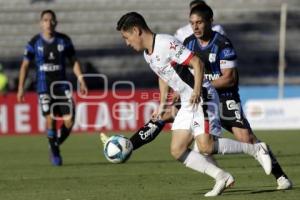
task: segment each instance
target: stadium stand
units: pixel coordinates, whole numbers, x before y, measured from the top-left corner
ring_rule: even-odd
[[[96,70],[109,76],[111,80],[124,79],[132,79],[138,86],[153,86],[157,80],[152,76],[143,76],[150,71],[143,60],[142,56],[126,48],[115,27],[119,17],[126,12],[134,10],[143,13],[149,24],[155,31],[173,34],[177,28],[187,23],[189,1],[175,0],[159,0],[155,1],[151,0],[116,0],[112,1],[106,0],[12,0],[8,1],[0,0],[0,59],[12,80],[17,77],[19,63],[22,56],[23,48],[27,41],[39,30],[37,20],[42,9],[52,9],[57,12],[59,23],[58,30],[67,33],[72,37],[82,63],[89,63],[94,66]],[[233,42],[238,52],[241,78],[241,83],[275,83],[277,71],[280,8],[281,0],[233,0],[229,1],[223,0],[206,0],[214,9],[216,23],[222,24]],[[288,67],[287,72],[290,82],[294,81],[293,76],[300,75],[300,49],[299,45],[300,17],[300,0],[287,0],[289,7],[287,30],[287,48],[286,55]],[[139,80],[140,76],[147,77],[141,84]],[[131,72],[138,73],[137,79]]]

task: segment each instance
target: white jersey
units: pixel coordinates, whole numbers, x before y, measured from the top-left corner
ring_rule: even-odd
[[[174,35],[176,39],[177,38],[180,42],[182,42],[188,37],[193,34],[192,26],[189,24],[186,25],[178,29],[177,30]],[[213,25],[212,28],[212,30],[217,32],[221,34],[222,35],[226,35],[224,28],[220,25]]]
[[[180,94],[182,105],[184,102],[188,103],[192,93],[193,92],[194,80],[192,71],[187,67],[182,66],[189,64],[190,59],[193,57],[193,53],[189,50],[182,44],[173,36],[164,34],[156,34],[154,41],[154,46],[153,53],[150,55],[144,52],[144,57],[146,61],[150,66],[152,70],[174,90]],[[203,87],[212,87],[208,80],[204,78],[203,83]],[[174,66],[177,64],[183,64],[181,65]]]
[[[193,53],[189,50],[172,35],[158,34],[154,36],[152,55],[144,52],[144,58],[154,72],[163,80],[175,91],[180,94],[181,107],[175,118],[174,122],[172,126],[172,130],[184,129],[185,130],[191,130],[191,132],[195,137],[200,134],[209,133],[220,137],[221,132],[220,119],[219,120],[218,109],[219,99],[216,91],[207,79],[203,79],[203,98],[207,106],[198,106],[197,110],[193,109],[189,101],[193,91],[194,83],[194,76],[191,70],[186,66],[182,66],[188,64],[193,56]]]

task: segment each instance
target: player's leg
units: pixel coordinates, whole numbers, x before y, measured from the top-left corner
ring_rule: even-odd
[[[155,120],[151,120],[139,129],[131,136],[129,140],[130,140],[133,146],[133,150],[137,150],[138,149],[144,145],[151,142],[157,137],[164,127],[165,126],[165,122],[163,120],[159,120],[153,121]],[[104,145],[109,138],[105,133],[100,133],[100,139],[103,145]]]
[[[56,125],[54,117],[54,113],[52,114],[50,113],[52,109],[51,108],[53,101],[49,94],[39,94],[39,101],[42,113],[46,120],[46,123],[47,135],[50,151],[51,161],[53,165],[58,166],[62,165],[62,159],[61,159],[59,146],[57,142],[57,138]]]
[[[222,193],[225,188],[228,187],[234,183],[234,178],[228,173],[216,166],[214,162],[206,156],[203,155],[188,148],[194,136],[190,132],[191,128],[192,120],[194,113],[192,113],[188,110],[180,109],[176,117],[172,127],[173,132],[172,134],[171,149],[171,153],[174,158],[181,162],[187,167],[197,171],[208,175],[216,180],[216,183],[212,191],[208,192],[205,196],[216,196]]]
[[[166,110],[166,112],[161,116],[163,117],[159,120],[151,120],[142,127],[136,132],[134,133],[130,139],[133,145],[133,150],[135,150],[143,146],[144,145],[153,141],[163,129],[166,123],[173,122],[174,119],[178,111],[177,107],[173,107],[173,106]]]
[[[63,115],[63,123],[60,128],[59,130],[59,134],[57,135],[59,135],[57,139],[59,145],[61,145],[69,136],[73,127],[74,123],[74,116],[72,115]]]
[[[238,102],[231,100],[231,103],[233,103],[231,107],[226,105],[226,101],[225,100],[222,104],[222,109],[221,122],[222,126],[226,127],[230,132],[232,132],[236,139],[239,141],[248,143],[253,144],[261,142],[261,141],[257,139],[251,128],[249,123],[244,114],[239,100]],[[288,189],[292,188],[292,183],[282,169],[279,163],[274,155],[271,150],[269,146],[268,147],[268,148],[272,163],[272,170],[271,172],[277,181],[278,186],[277,189]],[[231,109],[234,108],[236,109]]]
[[[199,111],[194,113],[192,124],[192,131],[196,138],[196,143],[201,153],[206,154],[216,154],[214,153],[223,154],[228,154],[245,153],[250,155],[257,159],[264,169],[268,175],[271,171],[271,161],[270,157],[267,153],[267,146],[263,143],[259,143],[254,145],[250,144],[244,143],[230,139],[224,138],[220,138],[221,134],[221,127],[219,115],[218,111],[219,111],[218,105],[216,105],[211,99],[211,102],[206,102],[203,106],[198,109]]]
[[[58,131],[58,144],[61,145],[69,136],[73,127],[75,119],[75,104],[73,100],[69,94],[69,92],[67,89],[64,94],[65,96],[65,98],[63,99],[57,100],[59,103],[56,107],[60,116],[62,116],[63,120],[63,124],[61,126]]]
[[[133,146],[133,150],[137,150],[138,149],[144,145],[149,143],[153,141],[159,134],[163,129],[166,123],[171,122],[173,122],[175,116],[178,110],[174,107],[174,108],[169,109],[165,112],[160,120],[151,120],[139,129],[131,136],[130,141],[131,141]],[[108,140],[108,136],[103,133],[100,133],[100,138],[103,144]]]
[[[234,179],[231,175],[215,165],[212,161],[205,156],[188,148],[190,143],[193,138],[189,130],[182,130],[174,130],[172,134],[171,147],[171,155],[177,160],[182,163],[187,167],[199,172],[206,174],[214,179],[217,182],[212,190],[205,194],[205,196],[216,196],[222,194],[223,190],[230,186],[234,184]]]
[[[274,177],[275,177],[278,186],[277,189],[282,190],[291,189],[293,185],[291,181],[288,177],[284,172],[276,158],[271,149],[270,146],[267,146],[272,163],[272,170],[271,172]],[[237,140],[253,144],[261,142],[261,141],[256,138],[256,136],[252,133],[251,129],[240,128],[238,127],[233,127],[232,130],[232,132]]]
[[[147,123],[137,131],[130,137],[130,141],[131,141],[133,146],[133,150],[136,150],[142,146],[154,140],[159,134],[162,130],[165,125],[165,122],[162,120],[157,120],[155,121],[151,120]]]

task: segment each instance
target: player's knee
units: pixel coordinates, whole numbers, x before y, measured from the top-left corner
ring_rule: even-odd
[[[170,151],[172,156],[173,156],[174,159],[178,160],[183,154],[187,149],[184,147],[183,146],[171,145]]]
[[[64,121],[64,123],[65,127],[69,129],[71,129],[73,127],[74,123],[74,120],[75,119],[71,118]]]
[[[198,148],[200,153],[205,154],[212,154],[213,148],[213,144],[205,142],[201,142],[201,141],[197,143]]]

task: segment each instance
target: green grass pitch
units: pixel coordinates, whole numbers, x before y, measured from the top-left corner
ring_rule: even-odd
[[[126,164],[111,164],[106,161],[100,148],[98,134],[73,134],[61,148],[64,161],[63,167],[52,167],[49,162],[47,144],[45,136],[36,136],[0,137],[0,200],[120,200],[155,200],[193,200],[206,199],[203,195],[213,187],[214,183],[212,179],[205,175],[198,173],[186,168],[181,164],[173,160],[169,153],[170,134],[161,134],[154,142],[135,152]],[[258,137],[269,144],[272,148],[282,166],[294,183],[294,189],[287,191],[276,191],[276,183],[272,175],[268,176],[264,174],[263,170],[254,159],[246,155],[222,155],[216,156],[219,165],[234,175],[236,179],[235,187],[225,191],[218,199],[242,200],[278,200],[300,200],[300,194],[300,131],[279,131],[275,132],[257,132]]]

